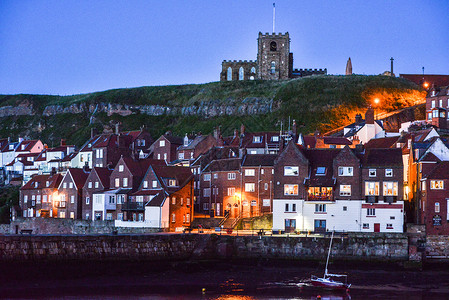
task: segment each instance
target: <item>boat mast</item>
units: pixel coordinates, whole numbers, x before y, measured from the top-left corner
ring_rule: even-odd
[[[328,264],[331,251],[332,247],[332,243],[333,239],[334,231],[332,231],[331,239],[328,253],[326,264],[325,271],[325,275],[324,273],[325,277],[328,273]]]

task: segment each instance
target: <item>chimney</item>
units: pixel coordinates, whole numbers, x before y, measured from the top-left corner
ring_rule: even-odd
[[[18,139],[18,143],[20,143],[24,141],[24,138],[19,137]]]
[[[61,139],[60,146],[65,146],[66,144],[66,139]]]
[[[238,130],[236,129],[234,129],[234,138],[238,137]]]
[[[297,134],[297,127],[296,120],[293,120],[292,133],[294,138],[296,138]]]
[[[371,107],[369,107],[366,112],[365,115],[365,120],[366,124],[374,124],[374,109]]]
[[[361,114],[356,114],[355,118],[355,122],[356,124],[360,124],[362,122],[362,118]]]
[[[244,124],[241,124],[241,130],[240,128],[241,136],[245,136],[245,128]]]

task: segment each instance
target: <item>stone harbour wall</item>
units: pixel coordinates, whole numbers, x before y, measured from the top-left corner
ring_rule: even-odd
[[[0,236],[0,261],[25,260],[70,260],[74,259],[89,260],[107,259],[116,260],[123,260],[136,259],[143,260],[226,259],[269,259],[322,260],[326,257],[329,245],[330,238],[296,237],[242,236],[183,234],[166,234],[120,235],[8,235]],[[364,236],[352,235],[342,238],[334,238],[332,250],[332,256],[334,260],[342,260],[406,261],[408,257],[408,244],[406,235],[400,234],[381,234]]]
[[[428,235],[426,238],[426,245],[425,250],[426,258],[428,258],[433,259],[431,258],[440,259],[449,259],[449,236],[445,235],[438,236],[432,235]]]

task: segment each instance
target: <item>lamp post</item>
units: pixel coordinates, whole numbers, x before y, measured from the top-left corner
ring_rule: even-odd
[[[380,101],[380,99],[379,98],[375,98],[374,100],[375,106],[374,110],[375,114],[375,121],[377,119],[376,116],[376,109]]]

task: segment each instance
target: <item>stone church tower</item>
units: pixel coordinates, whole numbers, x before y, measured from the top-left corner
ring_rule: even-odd
[[[272,80],[287,79],[291,77],[293,66],[293,56],[290,52],[290,42],[289,33],[281,34],[268,34],[270,33],[263,34],[259,31],[258,42],[258,52],[257,56],[258,74],[257,78],[264,80]]]
[[[350,75],[354,74],[352,72],[352,64],[350,56],[347,62],[345,73],[345,75]]]

